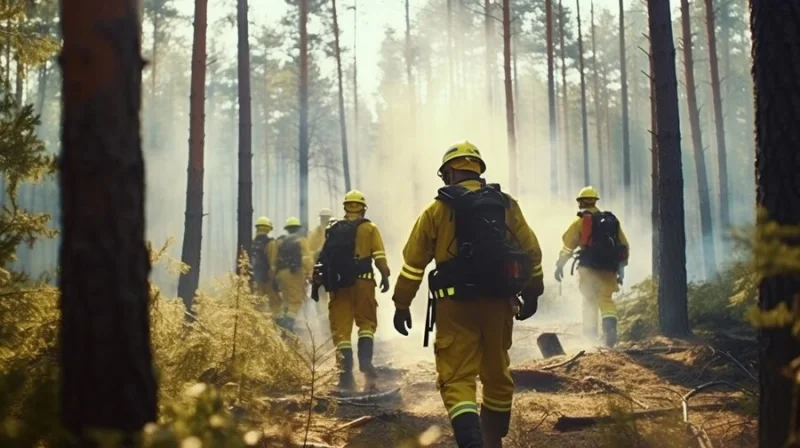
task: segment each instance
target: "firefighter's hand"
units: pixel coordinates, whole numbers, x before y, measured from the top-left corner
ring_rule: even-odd
[[[534,315],[538,308],[538,299],[541,292],[536,291],[534,287],[529,286],[529,287],[522,291],[521,297],[523,302],[522,307],[516,317],[516,319],[522,321],[527,319]]]
[[[402,310],[396,308],[393,321],[394,325],[397,332],[405,336],[409,335],[407,330],[412,328],[412,321],[410,311],[409,309]]]
[[[557,263],[555,273],[555,278],[557,282],[561,282],[562,279],[564,275],[563,270],[564,266]]]
[[[380,285],[381,289],[381,292],[384,293],[388,292],[390,288],[390,284],[389,277],[384,275],[381,279]]]

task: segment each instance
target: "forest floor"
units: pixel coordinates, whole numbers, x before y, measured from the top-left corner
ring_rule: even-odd
[[[753,372],[758,355],[754,334],[735,334],[731,332],[699,333],[690,339],[676,340],[657,338],[638,344],[624,343],[611,350],[587,346],[575,334],[581,332],[577,325],[548,329],[521,326],[515,330],[515,346],[512,350],[512,359],[528,359],[511,366],[517,389],[510,433],[503,443],[506,448],[544,447],[755,447],[756,443],[758,385]],[[294,428],[309,428],[307,447],[455,447],[446,413],[435,385],[435,369],[432,361],[405,365],[393,365],[382,352],[378,355],[382,382],[380,390],[395,392],[378,399],[333,404],[329,389],[320,391],[309,426],[306,413],[309,394],[300,397],[286,415]],[[557,332],[567,352],[566,356],[542,360],[533,342],[542,331]],[[303,446],[306,430],[292,435],[297,446]]]

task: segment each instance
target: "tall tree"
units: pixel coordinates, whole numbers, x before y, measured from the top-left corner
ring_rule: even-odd
[[[651,56],[654,70],[658,149],[658,180],[659,222],[660,233],[658,291],[659,326],[662,333],[668,336],[683,336],[689,333],[687,302],[687,275],[686,271],[684,206],[677,82],[670,4],[661,0],[648,0],[648,10],[650,37],[652,47]]]
[[[62,94],[62,149],[60,165],[62,244],[59,253],[61,301],[60,352],[61,372],[60,405],[63,425],[77,437],[80,445],[89,446],[88,430],[104,429],[131,433],[140,431],[145,424],[156,420],[157,390],[152,364],[149,319],[149,256],[145,242],[144,163],[140,137],[141,71],[142,65],[139,16],[133,0],[61,0],[60,14],[63,48],[60,60],[63,75]]]
[[[583,185],[591,185],[589,158],[588,129],[588,124],[586,94],[586,88],[584,66],[584,55],[581,24],[580,0],[576,0],[577,11],[578,39],[578,56],[580,76],[581,102],[582,133],[583,151]]]
[[[358,81],[357,60],[357,39],[358,41],[357,28],[358,19],[357,12],[357,6],[358,0],[354,0],[353,5],[353,92],[353,149],[355,161],[354,173],[355,183],[360,185],[360,159],[358,151],[359,149],[359,137],[360,133],[359,122]]]
[[[494,63],[495,55],[493,43],[493,18],[491,14],[491,8],[492,4],[491,0],[484,0],[484,21],[485,43],[485,70],[487,97],[487,111],[493,111],[493,83]]]
[[[650,43],[649,58],[650,117],[651,157],[651,218],[652,248],[651,252],[652,272],[652,276],[657,282],[660,274],[660,262],[661,242],[660,213],[659,184],[658,145],[657,130],[658,126],[657,117],[657,112],[655,72],[652,54],[653,54],[653,48],[652,39],[648,39]]]
[[[182,262],[189,266],[190,270],[180,276],[178,286],[178,295],[182,298],[187,310],[191,310],[191,305],[199,284],[202,240],[203,216],[204,153],[205,133],[205,94],[207,53],[206,48],[207,14],[207,0],[195,0],[190,97],[189,158],[187,173],[187,185],[184,236],[182,248]]]
[[[681,0],[681,20],[683,40],[683,50],[687,99],[694,158],[698,185],[698,202],[700,211],[701,233],[704,261],[703,265],[706,279],[711,279],[716,269],[716,262],[711,212],[710,196],[701,130],[694,72],[693,49],[689,0]]]
[[[800,178],[796,175],[800,169],[797,143],[800,139],[800,72],[800,57],[796,50],[796,44],[800,38],[800,4],[777,0],[750,0],[753,66],[752,74],[755,90],[756,204],[766,210],[768,219],[781,225],[796,226],[800,219]],[[759,377],[760,381],[759,446],[764,447],[792,446],[786,440],[797,440],[800,423],[797,417],[798,388],[795,375],[787,375],[786,370],[800,355],[800,344],[790,325],[779,328],[764,328],[759,331]],[[796,300],[800,291],[800,282],[795,275],[767,275],[761,282],[759,288],[759,309],[770,310],[783,303],[796,314]],[[797,238],[788,238],[783,242],[797,250],[798,242]]]
[[[449,89],[450,95],[449,101],[451,102],[455,101],[454,59],[453,54],[454,50],[453,41],[452,18],[452,0],[446,0],[446,7],[447,47]]]
[[[238,33],[237,60],[239,115],[238,189],[237,244],[236,261],[240,251],[250,252],[253,215],[252,188],[252,123],[250,73],[250,57],[248,11],[248,0],[237,0],[237,27]],[[240,265],[236,263],[237,273]]]
[[[309,123],[309,112],[308,108],[309,102],[309,87],[308,83],[309,75],[308,61],[309,55],[308,30],[309,0],[299,0],[299,26],[300,30],[299,41],[299,138],[299,209],[300,219],[304,226],[309,224]]]
[[[596,33],[593,2],[590,2],[590,20],[592,60],[593,98],[595,113],[596,149],[598,163],[599,183],[602,191],[610,195],[609,189],[606,183],[605,168],[605,163],[610,155],[603,150],[602,127],[602,120],[600,90],[600,81],[597,50]]]
[[[723,114],[717,48],[716,41],[714,0],[704,0],[706,12],[706,26],[708,45],[710,73],[716,134],[720,196],[720,224],[723,229],[728,229],[730,225],[730,213],[729,208],[730,204],[728,178],[727,155],[727,148],[725,138],[724,118]]]
[[[335,42],[335,55],[337,66],[338,96],[339,102],[339,111],[340,133],[342,148],[342,154],[343,170],[345,182],[345,187],[346,191],[351,191],[351,182],[349,164],[347,141],[347,132],[345,112],[342,69],[341,58],[341,50],[339,40],[339,30],[336,4],[336,0],[332,0],[332,7],[333,23]]]
[[[563,183],[566,189],[572,187],[571,158],[570,144],[569,115],[568,87],[567,80],[567,70],[565,40],[566,17],[563,7],[562,0],[559,0],[558,9],[559,21],[559,33],[562,85],[561,83],[562,101],[562,114],[563,116],[561,128],[561,133],[562,149],[566,168],[565,172],[566,176]]]
[[[512,83],[511,64],[511,17],[510,0],[503,0],[503,16],[502,21],[503,25],[504,57],[504,75],[506,110],[507,138],[509,161],[509,169],[510,189],[513,194],[518,194],[518,189],[516,145],[514,106]]]
[[[559,188],[558,169],[558,156],[559,152],[557,146],[556,102],[555,97],[554,64],[553,20],[552,7],[552,0],[545,0],[545,7],[547,59],[548,107],[549,117],[550,173],[550,192],[553,199],[557,197]]]
[[[632,201],[631,162],[630,133],[629,102],[628,88],[625,31],[625,21],[624,0],[619,0],[619,33],[620,73],[621,93],[623,156],[623,182],[625,202],[624,209],[624,214],[626,219],[630,219],[632,214]]]

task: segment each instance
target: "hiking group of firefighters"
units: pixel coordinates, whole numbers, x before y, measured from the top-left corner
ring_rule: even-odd
[[[525,320],[536,313],[539,297],[544,292],[541,248],[515,199],[481,177],[487,167],[477,147],[466,140],[446,150],[438,174],[446,185],[417,219],[403,251],[404,262],[393,293],[395,330],[406,336],[413,323],[409,307],[420,287],[427,265],[435,260],[435,268],[428,275],[428,312],[425,325],[425,342],[435,323],[437,327],[434,344],[438,388],[448,412],[459,448],[500,447],[509,427],[514,387],[509,370],[513,320]],[[289,218],[285,224],[286,235],[274,240],[268,236],[274,226],[265,216],[257,220],[252,256],[254,288],[263,296],[278,325],[290,331],[306,297],[306,284],[312,282],[312,298],[319,302],[319,287],[326,289],[331,334],[337,353],[340,391],[351,391],[356,387],[353,374],[354,356],[351,335],[354,323],[358,330],[357,352],[359,367],[371,388],[377,376],[372,361],[377,318],[376,285],[385,293],[390,289],[390,272],[380,231],[374,223],[365,218],[368,202],[360,191],[351,191],[344,197],[344,218],[333,220],[331,210],[320,211],[320,225],[305,236],[300,232],[302,226],[298,218]],[[605,346],[613,346],[616,341],[617,312],[612,296],[624,279],[629,244],[615,215],[597,209],[598,191],[587,186],[577,195],[579,214],[565,232],[554,276],[560,282],[568,262],[575,258],[583,302],[584,335],[595,339],[598,334],[598,309]],[[475,379],[479,376],[483,387],[479,410]],[[373,264],[381,277],[377,283]]]

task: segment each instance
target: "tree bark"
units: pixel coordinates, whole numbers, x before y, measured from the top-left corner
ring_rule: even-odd
[[[353,21],[354,25],[353,36],[353,100],[354,107],[353,116],[353,146],[355,162],[354,177],[356,185],[360,184],[360,164],[359,147],[360,137],[359,116],[358,83],[357,60],[357,42],[358,38],[357,31],[357,25],[358,21],[357,14],[357,6],[358,0],[354,0],[353,5]]]
[[[487,111],[493,111],[493,72],[495,52],[492,44],[493,32],[493,28],[492,19],[490,15],[491,11],[491,0],[484,0],[484,18],[485,44],[486,54],[485,52],[486,65],[485,69],[487,96]]]
[[[562,125],[562,131],[561,135],[563,156],[565,161],[565,178],[563,183],[565,188],[570,188],[573,183],[571,168],[572,166],[572,160],[570,148],[569,129],[569,107],[568,96],[567,73],[565,42],[565,18],[563,9],[562,0],[559,0],[558,8],[559,12],[559,29],[560,51],[561,67],[562,89],[562,112],[563,116]]]
[[[710,280],[716,272],[716,260],[711,213],[710,197],[700,122],[694,73],[693,49],[689,0],[681,0],[681,20],[683,40],[683,50],[687,98],[693,150],[698,186],[698,200],[700,210],[701,232],[704,260],[704,270],[705,278]]]
[[[797,175],[800,165],[797,143],[800,139],[800,76],[800,59],[796,50],[796,43],[800,38],[800,4],[778,0],[750,0],[751,12],[752,52],[754,63],[752,72],[755,91],[756,195],[757,205],[768,211],[768,219],[778,224],[794,226],[800,221],[800,179]],[[760,329],[759,334],[759,372],[760,384],[759,447],[795,446],[800,425],[798,418],[798,386],[793,376],[786,375],[784,370],[800,355],[800,344],[789,326],[777,329]],[[784,302],[796,315],[796,302],[800,286],[796,276],[785,275],[765,277],[759,286],[759,309],[770,310]],[[797,237],[783,241],[796,249],[799,243]],[[795,442],[787,445],[787,436]]]
[[[622,111],[623,168],[623,182],[625,203],[624,208],[624,216],[628,221],[632,217],[633,211],[631,168],[630,128],[629,107],[629,101],[627,71],[626,46],[625,33],[625,19],[624,4],[623,0],[619,0],[619,34],[620,42],[619,46],[620,58],[621,107]]]
[[[145,424],[156,420],[157,394],[150,344],[148,275],[150,271],[149,256],[145,242],[145,178],[140,136],[141,75],[142,65],[139,18],[133,0],[61,0],[60,16],[63,44],[60,60],[63,75],[62,94],[62,153],[59,159],[60,169],[62,243],[59,254],[61,299],[60,354],[61,373],[60,402],[62,424],[78,438],[78,443],[88,447],[88,429],[106,429],[131,433],[140,431]]]
[[[15,81],[15,92],[16,102],[20,108],[23,106],[24,96],[24,82],[25,70],[24,65],[21,60],[21,56],[18,51],[15,56],[15,64],[16,68]]]
[[[299,0],[300,20],[300,39],[299,70],[300,74],[299,85],[299,167],[298,171],[300,219],[304,226],[309,224],[309,152],[308,105],[309,101],[308,70],[308,34],[307,30],[309,7],[308,0]]]
[[[504,76],[506,107],[507,137],[509,164],[510,193],[518,195],[517,163],[514,104],[512,85],[511,60],[511,35],[510,0],[503,0],[503,16],[504,64]]]
[[[608,150],[603,151],[602,126],[602,120],[598,63],[598,58],[596,48],[596,32],[595,27],[593,2],[590,3],[591,31],[592,61],[593,93],[593,99],[595,112],[596,150],[598,161],[597,167],[599,184],[602,191],[610,196],[609,188],[607,184],[607,179],[605,175],[605,164],[610,156],[607,152]]]
[[[586,97],[586,88],[584,68],[584,56],[582,34],[580,8],[580,0],[576,0],[577,12],[579,65],[580,77],[581,99],[582,136],[583,146],[583,184],[588,187],[591,183],[589,160],[588,131],[588,123]]]
[[[672,337],[688,335],[689,331],[687,304],[687,287],[683,185],[681,160],[680,129],[675,58],[670,7],[669,3],[661,0],[648,0],[650,37],[652,45],[651,55],[654,70],[658,149],[658,186],[660,242],[660,261],[658,281],[659,328],[664,335]]]
[[[651,140],[651,223],[652,238],[651,263],[652,276],[657,283],[660,273],[660,251],[661,247],[660,208],[660,204],[658,187],[659,183],[658,155],[657,122],[657,107],[655,89],[655,73],[652,55],[653,49],[651,40],[650,47],[650,58],[649,62],[650,68],[650,90],[651,128],[650,132]]]
[[[184,235],[181,260],[190,267],[189,272],[180,276],[178,286],[178,294],[184,302],[187,310],[191,310],[192,302],[199,285],[203,226],[203,205],[205,122],[205,98],[206,64],[207,0],[195,0],[194,23],[190,101],[189,156],[187,175],[186,205]]]
[[[552,0],[545,0],[546,18],[547,71],[548,95],[550,162],[550,190],[551,196],[554,200],[558,195],[559,188],[558,169],[558,157],[557,138],[556,107],[554,73],[554,53],[553,30]]]
[[[238,194],[237,213],[237,238],[236,271],[239,272],[238,257],[241,250],[250,254],[251,240],[251,231],[253,211],[252,194],[252,126],[249,37],[248,10],[248,0],[237,0],[238,56],[238,88],[239,110]]]
[[[727,153],[722,105],[716,38],[713,0],[705,0],[706,18],[706,26],[707,32],[712,95],[714,112],[717,147],[720,196],[720,225],[725,232],[731,225],[729,208],[730,204],[728,178]]]
[[[44,121],[43,113],[45,105],[45,101],[47,97],[47,88],[49,76],[50,62],[45,62],[40,69],[40,73],[38,87],[38,92],[37,105],[36,110],[40,117],[40,120]]]
[[[454,50],[453,45],[452,16],[452,0],[446,0],[446,12],[447,16],[446,20],[447,34],[447,47],[448,69],[448,77],[450,97],[449,99],[451,104],[455,100],[454,61],[453,54]]]
[[[339,105],[340,130],[342,149],[342,153],[343,169],[346,191],[351,191],[351,182],[349,164],[347,141],[347,130],[345,112],[345,104],[343,86],[343,79],[339,38],[339,34],[338,19],[336,5],[336,0],[332,0],[332,6],[333,22],[335,42],[335,52],[337,67],[338,95]]]

